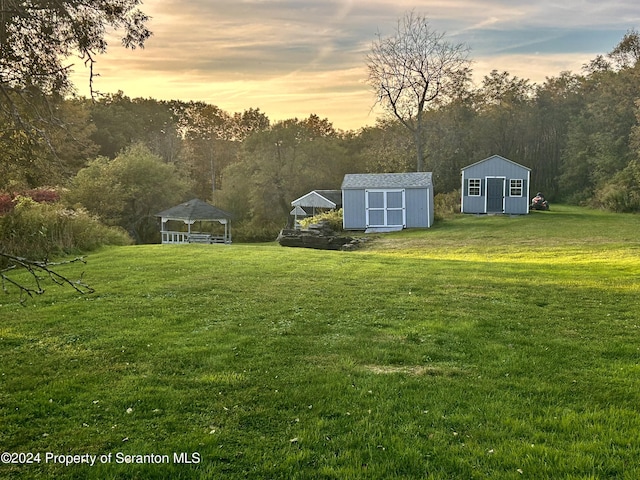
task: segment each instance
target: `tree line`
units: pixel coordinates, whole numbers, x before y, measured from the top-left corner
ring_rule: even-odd
[[[9,194],[44,186],[64,188],[63,199],[70,205],[81,206],[110,225],[122,226],[139,242],[155,241],[157,233],[154,213],[194,196],[208,201],[235,214],[236,238],[268,240],[287,222],[291,201],[313,189],[339,189],[345,173],[415,171],[415,132],[408,131],[396,117],[380,118],[375,125],[355,131],[340,131],[328,120],[312,114],[307,118],[273,122],[258,107],[231,114],[208,103],[131,98],[120,92],[91,99],[54,95],[35,97],[13,96],[10,109],[5,98],[0,114],[0,191]],[[632,29],[612,52],[596,57],[578,73],[564,72],[539,84],[495,70],[474,85],[470,68],[460,69],[443,97],[424,111],[421,135],[424,170],[433,172],[436,193],[449,193],[459,188],[460,168],[496,153],[532,168],[531,188],[543,191],[550,200],[586,204],[623,212],[640,210],[640,62],[639,34]]]

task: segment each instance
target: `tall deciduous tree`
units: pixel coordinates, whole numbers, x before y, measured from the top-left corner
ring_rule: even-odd
[[[69,59],[76,55],[90,66],[89,83],[93,78],[93,65],[97,55],[105,52],[107,47],[106,34],[108,27],[123,30],[122,43],[129,48],[142,47],[151,33],[145,25],[149,18],[138,9],[140,0],[0,0],[0,124],[3,133],[0,139],[0,149],[14,151],[19,161],[28,165],[31,157],[42,157],[42,148],[56,152],[53,136],[61,136],[54,131],[68,127],[59,107],[62,97],[73,90],[69,76],[71,69]]]
[[[445,96],[450,85],[457,77],[458,72],[468,67],[468,48],[463,44],[454,44],[445,40],[444,35],[431,28],[426,18],[411,11],[398,21],[395,33],[387,38],[379,34],[366,58],[368,73],[367,83],[375,90],[378,103],[394,116],[413,134],[416,150],[416,169],[421,172],[424,167],[424,152],[425,110],[429,107],[436,104],[436,100]]]
[[[275,123],[267,130],[256,132],[244,141],[238,155],[238,160],[227,167],[223,173],[222,194],[221,198],[224,208],[234,213],[241,227],[254,232],[261,231],[273,235],[286,223],[291,206],[291,201],[314,189],[339,189],[343,177],[349,167],[342,137],[334,129],[330,122],[311,114],[306,120],[291,119]]]
[[[175,166],[164,162],[162,158],[154,154],[145,145],[137,144],[125,150],[113,160],[101,156],[90,163],[76,175],[67,194],[67,201],[73,204],[80,204],[92,213],[99,216],[107,225],[117,225],[124,228],[140,243],[149,242],[156,239],[158,231],[154,214],[184,200],[189,187],[188,182],[180,175]]]
[[[3,95],[9,90],[26,90],[35,87],[46,93],[60,93],[70,88],[69,76],[70,65],[66,64],[68,58],[77,54],[92,67],[96,55],[105,52],[107,47],[106,34],[107,27],[125,29],[121,39],[124,46],[131,48],[142,47],[151,33],[145,25],[149,18],[137,8],[141,0],[94,0],[90,2],[83,0],[0,0],[0,89]]]

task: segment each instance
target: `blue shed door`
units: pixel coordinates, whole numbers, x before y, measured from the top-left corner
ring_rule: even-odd
[[[504,212],[504,204],[505,182],[505,178],[494,178],[486,177],[487,213],[500,213]]]

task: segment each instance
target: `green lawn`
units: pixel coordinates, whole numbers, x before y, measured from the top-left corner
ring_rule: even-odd
[[[334,252],[280,247],[276,244],[216,246],[139,246],[108,248],[88,256],[88,264],[64,267],[66,274],[83,277],[97,292],[81,297],[68,288],[49,286],[46,294],[20,306],[17,294],[0,296],[0,451],[33,453],[34,465],[0,464],[0,478],[146,479],[151,478],[301,478],[339,479],[564,478],[640,478],[640,216],[620,215],[554,205],[552,211],[522,216],[460,216],[437,223],[434,228],[383,235],[358,252]],[[95,466],[54,464],[53,455],[96,455]],[[150,463],[151,457],[132,457],[148,463],[123,463],[126,455],[153,455],[170,463]]]

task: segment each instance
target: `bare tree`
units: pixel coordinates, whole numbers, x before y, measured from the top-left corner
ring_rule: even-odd
[[[430,27],[427,19],[411,11],[398,21],[395,33],[387,38],[378,33],[366,58],[368,70],[367,82],[375,91],[377,95],[376,104],[380,104],[400,121],[413,134],[417,156],[417,171],[422,171],[424,167],[424,148],[425,110],[430,106],[435,104],[438,97],[444,97],[450,83],[456,78],[459,71],[468,68],[469,62],[467,55],[469,50],[464,44],[453,44],[444,40],[444,34],[437,32]]]

